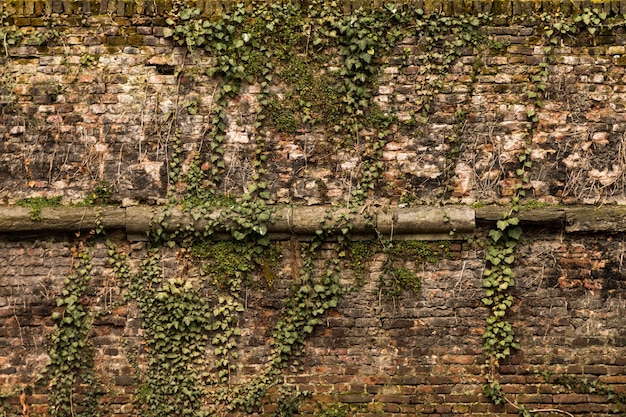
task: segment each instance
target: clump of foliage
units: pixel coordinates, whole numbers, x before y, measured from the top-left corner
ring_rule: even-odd
[[[201,384],[201,375],[205,365],[204,359],[208,340],[208,332],[212,329],[213,319],[209,305],[204,302],[198,289],[183,278],[175,277],[164,280],[158,251],[152,250],[149,256],[142,262],[139,271],[131,271],[126,255],[117,251],[114,243],[107,241],[110,263],[125,287],[127,298],[136,301],[142,315],[142,321],[146,334],[145,344],[148,355],[148,362],[137,397],[138,406],[144,416],[202,416],[206,414],[201,410],[205,394]]]
[[[42,381],[46,382],[50,390],[51,403],[51,415],[59,417],[78,417],[99,416],[101,411],[98,400],[103,393],[94,372],[93,355],[93,346],[88,337],[95,315],[87,310],[84,299],[91,277],[91,256],[88,248],[81,252],[76,246],[73,250],[76,259],[66,280],[61,296],[57,300],[57,309],[52,315],[55,325],[51,338],[48,352],[50,359],[42,373]]]
[[[83,206],[106,205],[110,202],[113,195],[113,189],[111,185],[105,180],[100,180],[94,188],[92,192],[88,194],[80,205]]]
[[[421,278],[416,271],[423,263],[436,263],[451,256],[449,242],[445,241],[436,242],[414,241],[396,241],[390,242],[378,240],[349,242],[348,256],[352,272],[359,283],[362,279],[368,263],[372,260],[375,255],[380,253],[384,254],[383,274],[379,277],[378,288],[381,294],[394,298],[400,297],[406,290],[416,296],[420,294],[421,288]]]
[[[55,197],[32,197],[18,200],[15,204],[17,206],[26,207],[30,208],[30,216],[33,221],[42,221],[41,210],[46,207],[57,207],[61,206],[62,196],[57,196]]]
[[[450,256],[449,242],[445,241],[441,242],[407,241],[398,241],[394,242],[389,242],[385,250],[387,258],[383,267],[384,274],[381,277],[378,284],[379,291],[383,294],[390,297],[395,298],[399,297],[404,291],[408,291],[415,296],[419,295],[421,290],[421,278],[417,273],[417,268],[424,263],[435,263]]]

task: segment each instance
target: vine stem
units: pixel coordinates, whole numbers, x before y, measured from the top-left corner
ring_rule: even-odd
[[[526,410],[526,412],[531,413],[540,413],[544,412],[548,413],[560,413],[568,416],[569,417],[574,417],[574,415],[566,411],[558,409],[547,408],[545,409],[538,409]],[[521,407],[514,403],[505,396],[503,396],[506,402],[512,406],[517,410],[521,410]]]
[[[74,411],[73,398],[73,390],[74,389],[70,390],[69,396],[70,408],[70,412],[72,417],[75,417]]]
[[[22,407],[22,417],[29,417],[28,408],[29,408],[26,399],[26,394],[27,393],[23,392],[19,395],[19,400]]]

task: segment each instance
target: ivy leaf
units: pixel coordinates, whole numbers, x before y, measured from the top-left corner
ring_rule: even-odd
[[[267,225],[263,224],[259,224],[261,225],[257,225],[253,226],[253,230],[260,235],[263,236],[267,233]]]
[[[495,242],[497,242],[502,238],[503,234],[500,230],[491,229],[489,233],[489,237]]]
[[[515,228],[508,230],[508,236],[513,239],[518,240],[522,234],[522,229],[519,227],[515,227]]]

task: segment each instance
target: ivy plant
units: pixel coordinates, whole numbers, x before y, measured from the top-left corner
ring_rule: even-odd
[[[83,244],[73,247],[74,262],[70,273],[65,280],[62,292],[56,301],[56,309],[52,315],[55,325],[51,336],[48,352],[50,358],[41,376],[41,381],[47,384],[50,391],[51,415],[60,417],[91,416],[100,416],[101,410],[97,399],[104,393],[94,371],[93,354],[93,346],[88,337],[95,314],[86,309],[84,297],[90,281],[92,269],[90,247]]]
[[[111,241],[107,241],[110,263],[125,287],[127,298],[136,302],[141,313],[143,327],[146,333],[145,348],[148,354],[148,361],[141,377],[141,385],[137,395],[137,404],[143,416],[159,416],[165,414],[175,416],[203,416],[202,406],[205,393],[200,382],[205,366],[204,358],[212,323],[212,315],[208,305],[203,301],[198,289],[185,279],[178,277],[164,279],[158,249],[151,250],[149,256],[142,262],[138,271],[134,272],[130,267],[127,255],[119,251]]]

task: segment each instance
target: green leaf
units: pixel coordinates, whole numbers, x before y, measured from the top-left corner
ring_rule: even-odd
[[[508,236],[512,238],[512,239],[519,240],[519,239],[522,234],[522,229],[519,227],[515,227],[515,228],[508,230]]]
[[[496,230],[493,229],[489,231],[489,236],[494,242],[498,242],[503,235],[503,234],[500,230]]]

